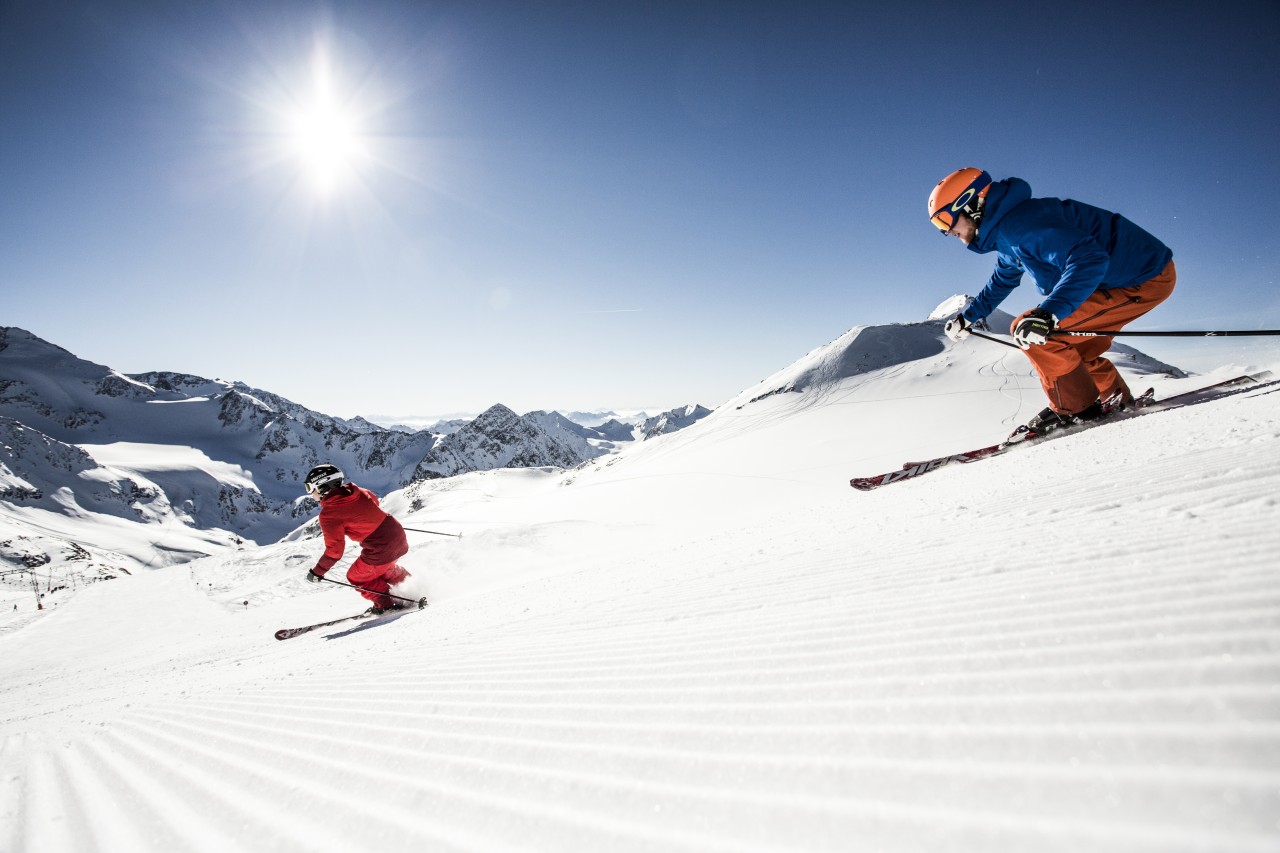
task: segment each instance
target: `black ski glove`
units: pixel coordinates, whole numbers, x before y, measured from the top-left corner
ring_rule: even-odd
[[[318,571],[313,568],[307,574],[306,578],[309,582],[318,583],[322,581],[327,570],[322,570]]]
[[[1014,327],[1013,336],[1019,347],[1025,350],[1032,345],[1044,345],[1056,326],[1057,318],[1043,308],[1036,308],[1027,313]]]

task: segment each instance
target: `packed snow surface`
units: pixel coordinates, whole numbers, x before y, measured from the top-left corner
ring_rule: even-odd
[[[322,546],[308,534],[94,585],[0,636],[0,849],[7,851],[871,851],[1277,851],[1280,840],[1280,393],[1260,392],[1116,423],[862,494],[847,479],[992,443],[1044,405],[1021,353],[974,339],[946,345],[936,325],[895,337],[894,364],[858,362],[857,331],[733,399],[697,425],[572,470],[494,471],[417,484],[383,502],[409,527],[464,534],[460,539],[413,532],[405,596],[428,595],[426,610],[337,625],[279,643],[272,632],[359,612],[365,604],[352,590],[302,580]],[[1166,396],[1237,373],[1173,379],[1126,364],[1129,378]]]

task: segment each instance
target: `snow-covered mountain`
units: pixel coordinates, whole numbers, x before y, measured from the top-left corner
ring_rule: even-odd
[[[21,329],[0,327],[0,535],[20,551],[22,564],[83,548],[111,572],[141,565],[164,565],[186,554],[201,555],[246,539],[261,543],[277,540],[316,513],[315,504],[302,496],[301,476],[319,461],[333,462],[358,482],[384,495],[418,479],[498,467],[574,467],[636,437],[630,431],[617,435],[584,428],[555,413],[535,412],[519,418],[499,405],[476,420],[445,424],[451,434],[383,427],[359,417],[348,420],[315,412],[276,394],[242,384],[165,371],[128,375],[80,358]],[[111,535],[100,541],[90,529],[72,542],[59,533],[67,520],[109,515]],[[121,538],[118,522],[140,525],[133,543]]]
[[[592,444],[587,439],[585,429],[554,412],[534,412],[521,416],[501,404],[497,404],[437,443],[416,468],[411,479],[416,480],[455,476],[462,473],[500,468],[573,467],[608,451]]]
[[[1280,590],[1273,559],[1280,546],[1280,393],[1257,393],[1113,423],[867,494],[849,489],[848,477],[994,442],[1043,407],[1043,395],[1021,352],[974,338],[952,345],[935,322],[856,328],[743,392],[690,429],[637,443],[573,469],[497,469],[417,482],[383,501],[408,527],[463,532],[463,539],[412,533],[404,595],[428,595],[428,609],[371,622],[346,622],[277,644],[274,629],[331,620],[364,607],[353,591],[302,579],[322,547],[309,533],[79,590],[46,591],[44,612],[31,610],[31,588],[0,588],[1,849],[10,850],[415,850],[922,851],[997,853],[1051,850],[1184,853],[1276,850],[1280,809]],[[1120,363],[1126,377],[1163,397],[1244,371],[1237,365],[1191,379],[1136,354]],[[378,789],[376,816],[350,791]],[[48,566],[27,573],[47,589]]]
[[[646,439],[675,432],[690,426],[711,414],[711,410],[699,405],[694,404],[684,407],[670,410],[657,416],[647,418],[638,425],[636,432],[641,438]]]
[[[779,394],[812,391],[819,394],[837,382],[882,370],[893,369],[905,364],[927,362],[943,370],[951,369],[956,353],[944,336],[938,334],[939,324],[962,308],[967,297],[957,296],[944,301],[929,317],[928,322],[855,327],[830,343],[816,349],[729,403],[738,408]],[[1140,376],[1159,375],[1175,378],[1185,378],[1187,374],[1175,366],[1164,363],[1124,344],[1114,343],[1107,355],[1122,371]],[[998,309],[992,313],[983,326],[998,331],[1006,331],[1014,318]],[[1028,367],[1022,371],[1035,378]],[[999,345],[986,343],[993,351]]]
[[[453,418],[438,421],[427,428],[430,432],[441,435],[450,435],[456,432],[470,422],[470,419],[464,418]]]
[[[689,427],[708,415],[712,410],[697,403],[674,408],[655,416],[640,412],[625,416],[612,412],[572,412],[567,415],[557,412],[530,412],[523,416],[530,425],[536,425],[554,436],[557,432],[567,432],[587,440],[596,452],[588,452],[586,458],[591,458],[607,451],[611,451],[628,442],[645,440]],[[451,435],[471,423],[475,419],[453,419],[438,422],[430,428],[433,432],[443,435]],[[510,455],[515,459],[521,459],[523,454],[513,449]],[[531,467],[522,463],[506,467]],[[487,468],[473,468],[472,470],[487,470]]]
[[[5,500],[82,517],[95,513],[144,521],[156,521],[173,515],[165,495],[153,485],[140,483],[125,473],[100,465],[87,453],[78,447],[64,443],[8,417],[0,416],[0,495]]]
[[[142,521],[174,519],[200,529],[225,529],[259,542],[276,540],[314,512],[314,505],[302,498],[301,478],[312,465],[326,460],[357,473],[367,485],[383,492],[406,486],[415,467],[437,440],[431,433],[404,434],[359,420],[348,421],[309,410],[278,395],[238,383],[167,372],[127,375],[85,360],[18,328],[0,328],[0,414],[42,434],[47,441],[80,448],[82,471],[53,463],[42,476],[26,463],[28,473],[79,496],[90,482],[145,482],[139,501],[125,502]],[[88,469],[102,467],[107,473],[84,474]]]
[[[206,555],[238,544],[235,535],[222,531],[173,531],[176,514],[163,490],[146,478],[97,463],[88,453],[11,419],[0,415],[0,576],[22,585],[28,579],[22,569],[42,568],[45,579],[43,594],[129,573],[130,567],[168,565]]]

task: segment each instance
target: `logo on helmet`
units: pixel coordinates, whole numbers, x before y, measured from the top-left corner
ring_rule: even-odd
[[[976,193],[976,189],[969,188],[958,198],[950,205],[952,212],[958,212],[964,210]]]

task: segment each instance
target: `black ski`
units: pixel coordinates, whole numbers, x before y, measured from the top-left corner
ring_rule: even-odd
[[[392,616],[415,611],[414,608],[403,608],[396,610],[387,610],[380,613],[375,613],[367,610],[361,613],[325,622],[294,628],[284,628],[275,632],[275,639],[284,640],[318,629],[350,621],[374,618],[381,616]],[[426,607],[427,601],[425,597],[418,600],[416,609],[420,610]]]
[[[1022,433],[1020,438],[1007,440],[997,444],[965,452],[922,461],[906,463],[900,470],[873,476],[853,478],[849,483],[853,488],[866,491],[917,477],[953,463],[968,463],[1002,454],[1018,447],[1052,438],[1073,434],[1083,430],[1161,411],[1166,411],[1280,384],[1280,380],[1259,381],[1270,373],[1244,375],[1180,394],[1158,401],[1152,400],[1150,391],[1138,398],[1135,409],[1108,417],[1093,423],[1088,423],[1055,431],[1046,436]]]

